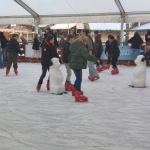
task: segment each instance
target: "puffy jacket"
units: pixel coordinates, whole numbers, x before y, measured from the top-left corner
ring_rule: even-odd
[[[8,44],[7,50],[9,51],[7,52],[16,52],[22,54],[22,51],[20,49],[19,43],[16,39],[12,38],[11,38]]]
[[[95,57],[89,54],[87,49],[85,45],[83,43],[79,42],[74,42],[72,45],[71,43],[70,50],[71,51],[69,57],[70,68],[73,69],[86,69],[87,67],[87,60],[94,62],[96,62],[98,59]]]
[[[59,58],[59,57],[54,45],[50,44],[48,45],[44,43],[42,47],[42,51],[40,52],[42,52],[41,63],[43,65],[49,65],[50,67],[51,63],[51,59],[54,57]]]
[[[39,47],[41,42],[38,42],[40,41],[36,38],[35,37],[32,48],[34,50],[39,50]]]
[[[110,53],[112,56],[113,57],[118,57],[120,54],[120,52],[117,41],[115,40],[113,40],[110,45]]]
[[[143,42],[142,38],[140,36],[136,35],[137,36],[133,36],[129,41],[128,39],[128,43],[129,43],[133,44],[131,46],[131,48],[137,49],[140,49],[140,47]]]
[[[95,46],[97,53],[99,53],[103,51],[102,43],[100,34],[99,33],[97,37],[95,37]]]
[[[70,52],[70,45],[71,45],[67,40],[64,44],[63,57],[63,61],[64,63],[68,63],[68,59]]]

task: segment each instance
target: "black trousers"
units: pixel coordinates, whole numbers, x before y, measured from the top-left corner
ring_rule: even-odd
[[[101,64],[102,66],[103,62],[100,58],[102,54],[102,52],[98,52],[96,56],[97,59],[100,60],[100,64]],[[98,67],[99,65],[99,63],[97,62],[96,63]]]
[[[47,71],[49,71],[49,65],[42,65],[42,74],[40,78],[38,83],[41,84],[43,83],[43,79],[45,78]],[[49,77],[48,80],[49,82]]]
[[[107,63],[110,64],[111,62],[111,54],[108,54],[108,58]]]
[[[117,68],[116,62],[117,64],[118,57],[112,57],[112,64],[115,70],[115,68]]]
[[[10,69],[13,62],[13,67],[16,68],[18,68],[17,61],[18,57],[18,53],[16,52],[8,52],[8,57],[7,70],[11,70]]]

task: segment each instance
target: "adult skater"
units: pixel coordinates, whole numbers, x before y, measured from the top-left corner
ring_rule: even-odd
[[[74,35],[70,34],[67,36],[67,40],[64,44],[63,59],[63,61],[65,65],[67,72],[66,83],[67,81],[70,85],[71,84],[71,80],[70,80],[72,72],[71,71],[69,64],[68,59],[70,52],[70,46],[74,41]]]
[[[36,86],[37,91],[40,91],[42,83],[43,83],[43,79],[45,78],[46,74],[46,73],[49,69],[49,67],[51,64],[51,59],[54,57],[59,58],[59,57],[55,48],[54,43],[54,38],[51,34],[47,34],[47,35],[44,39],[44,41],[42,47],[42,55],[41,59],[42,69],[42,74],[37,84],[37,88]],[[49,79],[48,77],[47,84],[47,90],[50,90]]]
[[[100,64],[98,63],[96,63],[96,67],[99,67],[101,65],[102,68],[103,66],[103,62],[100,58],[102,54],[103,50],[103,48],[101,39],[101,35],[98,31],[94,31],[94,34],[95,42],[94,42],[96,50],[97,55],[96,56],[100,62]]]
[[[87,40],[86,36],[83,36],[79,38],[71,45],[70,50],[71,51],[69,57],[70,68],[72,69],[75,75],[76,79],[74,83],[75,91],[77,92],[76,98],[77,100],[77,97],[82,99],[83,98],[84,100],[84,97],[80,95],[84,93],[81,91],[82,75],[82,69],[86,69],[87,67],[87,60],[93,62],[98,62],[99,64],[99,60],[95,57],[89,54],[87,49],[85,45],[86,45]]]
[[[117,41],[113,38],[115,37],[111,35],[109,35],[108,39],[110,43],[110,52],[112,60],[113,71],[112,69],[111,73],[114,74],[118,74],[119,73],[119,69],[118,69],[116,64],[119,56],[120,54],[120,52]]]
[[[33,55],[32,56],[29,60],[29,62],[33,62],[33,58],[36,57],[36,62],[40,62],[39,58],[40,56],[40,52],[39,47],[41,43],[38,38],[38,34],[35,34],[34,39],[33,46],[32,47],[33,51]]]
[[[135,32],[134,36],[130,39],[129,38],[128,43],[131,43],[131,47],[132,51],[130,55],[131,58],[130,59],[127,63],[126,66],[130,66],[131,62],[129,61],[131,60],[133,55],[136,55],[136,52],[140,50],[141,46],[143,43],[143,41],[138,32]]]
[[[20,49],[19,42],[17,41],[19,36],[17,35],[19,34],[13,34],[12,37],[9,42],[8,45],[7,50],[8,48],[8,60],[6,72],[6,76],[8,75],[12,64],[13,63],[14,72],[17,76],[18,73],[17,68],[18,68],[17,61],[18,57],[18,53],[22,55],[22,51]]]
[[[108,59],[107,60],[107,69],[111,68],[110,67],[111,59],[110,46],[110,42],[108,39],[106,42],[105,55],[106,55]],[[108,38],[109,39],[109,35]]]
[[[89,34],[89,30],[85,29],[83,29],[82,32],[82,36],[86,36],[87,38],[87,42],[86,46],[90,55],[96,56],[97,55],[93,40],[92,39],[90,35]],[[89,68],[89,78],[88,76],[89,80],[94,81],[99,79],[99,75],[94,67],[94,62],[90,61],[87,61],[87,64]]]

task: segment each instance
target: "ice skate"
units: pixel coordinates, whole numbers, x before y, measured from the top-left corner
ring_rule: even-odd
[[[80,91],[76,91],[75,94],[75,102],[88,102],[88,98],[80,94],[82,93]]]
[[[8,75],[10,70],[6,70],[6,77]]]
[[[32,58],[29,58],[28,61],[31,62],[33,61]]]
[[[130,66],[131,64],[131,62],[129,60],[126,64],[126,66]]]
[[[38,59],[37,58],[35,62],[37,63],[40,63],[40,60]]]
[[[48,91],[50,91],[50,82],[48,80],[46,86]]]
[[[21,63],[22,61],[19,57],[18,59],[18,63]]]
[[[101,78],[99,77],[88,77],[91,82],[95,81]]]
[[[37,92],[39,92],[41,88],[41,84],[38,83],[36,87]]]
[[[111,71],[112,75],[117,74],[119,74],[119,70],[120,69],[116,68],[115,69]]]
[[[72,86],[73,86],[70,82],[66,81],[65,86],[65,91],[72,91]]]
[[[14,68],[14,72],[17,76],[18,73],[17,68]]]

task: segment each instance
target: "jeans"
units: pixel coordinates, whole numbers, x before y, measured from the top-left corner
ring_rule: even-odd
[[[133,60],[135,54],[136,55],[138,54],[136,53],[140,50],[139,49],[135,49],[133,47],[130,55],[130,60]]]
[[[103,65],[103,62],[100,58],[102,54],[102,52],[98,52],[96,56],[98,60],[99,60],[101,65]],[[97,66],[99,66],[99,64],[100,63],[96,62]]]
[[[70,78],[71,78],[72,73],[70,68],[69,63],[65,63],[66,68],[67,72],[67,74],[66,81],[71,82]]]
[[[10,69],[13,62],[13,68],[16,68],[14,69],[18,68],[17,62],[18,58],[18,53],[16,52],[8,52],[8,57],[7,70],[11,70]]]
[[[74,82],[74,87],[79,91],[81,91],[81,87],[82,77],[82,69],[73,69],[74,73],[76,77],[75,84]]]
[[[115,70],[117,67],[116,62],[117,64],[118,57],[112,57],[112,64]]]
[[[40,84],[44,83],[43,82],[44,77],[45,79],[46,73],[49,69],[49,65],[42,65],[42,74],[40,78],[38,83]],[[48,80],[49,82],[49,77]]]
[[[0,48],[0,67],[2,67],[3,69],[4,65],[2,59],[2,55],[1,46]]]
[[[87,60],[87,64],[89,68],[89,77],[99,77],[99,76],[95,68],[94,67],[94,62],[88,61]]]
[[[5,67],[6,67],[7,61],[7,47],[3,47],[5,48],[2,48],[3,58],[3,62]]]
[[[108,57],[107,63],[110,64],[111,62],[111,54],[108,54],[107,58]]]

